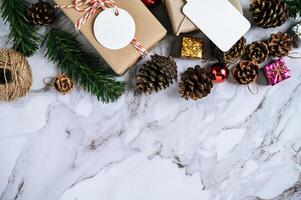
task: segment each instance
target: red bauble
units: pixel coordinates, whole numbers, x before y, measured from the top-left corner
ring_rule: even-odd
[[[148,8],[152,8],[160,4],[160,0],[141,0]]]
[[[221,63],[217,63],[213,65],[212,65],[210,69],[211,77],[213,82],[216,83],[221,83],[228,79],[229,75],[229,70],[227,66]]]

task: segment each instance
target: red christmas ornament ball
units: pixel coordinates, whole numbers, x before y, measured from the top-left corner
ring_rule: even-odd
[[[221,83],[228,79],[229,75],[229,70],[227,66],[221,63],[217,63],[213,65],[210,68],[211,77],[213,82],[216,83]]]
[[[148,8],[152,8],[160,4],[160,0],[141,0]]]

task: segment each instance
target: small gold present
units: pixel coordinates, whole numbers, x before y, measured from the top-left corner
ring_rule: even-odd
[[[196,59],[200,59],[202,58],[203,48],[203,40],[199,38],[195,38],[184,36],[182,40],[181,51],[181,58]]]

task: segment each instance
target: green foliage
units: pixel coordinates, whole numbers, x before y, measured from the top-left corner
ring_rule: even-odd
[[[47,35],[43,43],[45,44],[47,49],[46,57],[50,60],[57,63],[60,70],[65,73],[69,75],[73,80],[77,82],[80,87],[94,95],[99,99],[106,103],[113,102],[117,100],[125,91],[124,84],[123,82],[116,81],[113,76],[107,68],[104,68],[104,64],[99,60],[99,58],[90,53],[83,51],[74,37],[70,34],[66,32],[55,29],[51,29]]]
[[[284,1],[287,5],[289,9],[290,16],[294,18],[296,18],[299,12],[300,15],[301,13],[301,0],[284,0]]]
[[[46,44],[47,50],[46,55],[49,60],[57,63],[60,70],[70,76],[73,80],[77,82],[80,87],[94,95],[99,99],[106,103],[115,101],[125,92],[125,84],[122,82],[116,81],[110,70],[104,67],[104,65],[99,58],[82,50],[76,40],[71,34],[55,29],[51,29],[47,34],[43,43]],[[18,50],[26,56],[32,56],[38,49],[40,40],[37,35],[37,30],[27,19],[27,12],[28,8],[25,0],[0,0],[1,17],[10,24],[10,34],[9,36],[14,49]]]
[[[27,21],[26,17],[27,15],[27,6],[25,0],[1,0],[0,4],[1,15],[4,20],[10,24],[10,38],[14,48],[22,53],[26,56],[30,56],[34,54],[38,49],[38,44],[37,44],[39,40],[37,36],[37,29]]]

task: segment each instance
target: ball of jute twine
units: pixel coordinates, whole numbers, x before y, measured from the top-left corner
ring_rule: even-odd
[[[20,97],[25,96],[30,89],[32,84],[32,73],[29,65],[25,57],[20,53],[10,49],[0,49],[0,68],[2,72],[0,75],[3,80],[0,83],[0,101],[11,101],[15,99]]]

